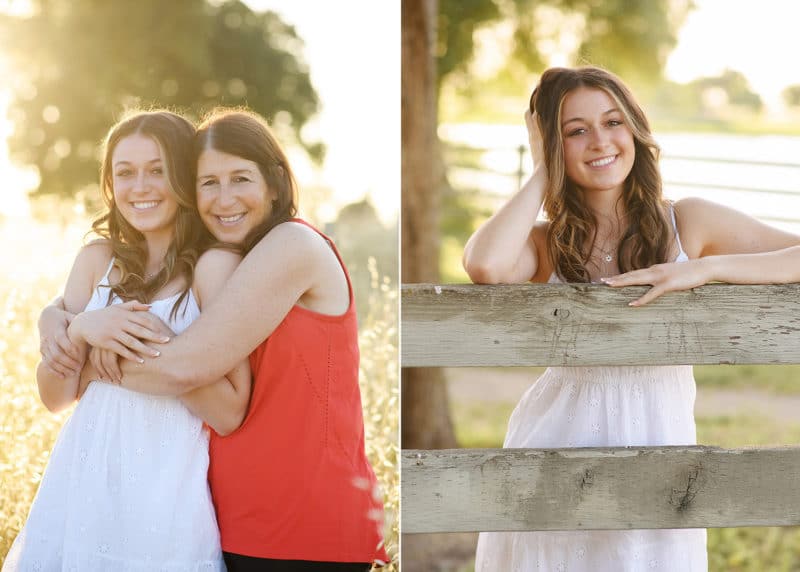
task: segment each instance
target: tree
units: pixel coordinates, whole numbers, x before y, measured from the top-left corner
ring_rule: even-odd
[[[127,106],[166,106],[198,115],[216,105],[246,105],[273,120],[280,136],[291,136],[304,144],[313,157],[321,158],[322,146],[302,141],[299,128],[318,110],[318,98],[312,86],[305,62],[298,55],[303,44],[293,28],[283,23],[275,13],[255,13],[238,0],[212,5],[202,0],[99,2],[92,0],[38,0],[31,17],[0,16],[0,41],[15,68],[10,115],[16,126],[9,145],[15,160],[37,166],[41,176],[40,192],[70,195],[83,185],[97,181],[97,152],[99,140]]]
[[[440,188],[442,182],[441,163],[438,158],[436,129],[437,125],[436,64],[433,56],[436,34],[437,0],[402,0],[402,71],[401,92],[402,110],[401,129],[402,137],[401,190],[402,194],[401,277],[402,282],[439,282],[439,244],[438,239]],[[455,438],[450,418],[445,381],[440,369],[424,368],[404,368],[401,375],[402,423],[402,448],[448,448],[455,445]]]
[[[742,73],[731,69],[726,69],[723,73],[718,76],[698,79],[689,84],[701,94],[709,92],[711,90],[718,90],[724,93],[725,104],[745,107],[757,112],[761,110],[763,106],[763,102],[758,94],[752,91],[746,78]]]
[[[787,106],[792,107],[796,107],[800,106],[800,85],[792,85],[785,88],[782,92],[782,96]]]

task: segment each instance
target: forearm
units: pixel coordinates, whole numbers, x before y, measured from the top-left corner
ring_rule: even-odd
[[[246,385],[242,384],[238,388],[235,380],[236,370],[222,379],[186,393],[180,396],[181,400],[193,414],[202,419],[220,435],[225,436],[236,430],[244,420],[246,413],[250,395],[250,389],[249,378]],[[249,377],[249,367],[243,373]]]
[[[42,361],[38,365],[36,372],[37,383],[40,399],[48,410],[55,413],[64,409],[74,402],[77,398],[78,387],[80,374],[74,374],[63,378],[54,371],[46,366]]]
[[[767,253],[713,256],[701,259],[706,263],[709,281],[714,281],[738,284],[752,284],[800,282],[800,245]]]
[[[471,279],[476,282],[504,282],[504,278],[512,274],[528,241],[542,205],[547,180],[542,171],[538,171],[527,181],[519,191],[472,235],[465,248],[463,259],[463,265]]]

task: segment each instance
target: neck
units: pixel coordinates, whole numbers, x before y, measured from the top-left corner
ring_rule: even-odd
[[[145,234],[145,240],[147,247],[147,260],[145,266],[145,272],[148,274],[154,274],[158,272],[163,265],[168,248],[173,237],[171,229],[169,232],[154,232]]]
[[[597,222],[597,238],[601,240],[610,238],[614,242],[619,239],[619,234],[624,225],[625,216],[622,203],[622,188],[605,191],[593,191],[584,193],[584,199],[588,208],[594,215]]]

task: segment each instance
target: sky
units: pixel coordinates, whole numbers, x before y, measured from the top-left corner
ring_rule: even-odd
[[[669,78],[682,83],[698,77],[719,75],[726,67],[742,72],[748,79],[751,87],[761,95],[766,105],[773,110],[781,108],[780,93],[787,85],[800,84],[800,66],[794,61],[800,47],[797,30],[800,19],[800,2],[792,0],[695,0],[696,9],[691,12],[679,33],[678,44],[669,57],[665,72]]]
[[[326,144],[327,156],[318,180],[334,189],[339,207],[367,196],[376,207],[384,221],[398,215],[400,200],[400,0],[341,0],[334,2],[311,0],[245,0],[253,10],[269,10],[279,13],[285,22],[294,26],[305,43],[305,58],[309,65],[311,79],[322,101],[322,113],[306,128],[310,135]],[[294,163],[299,179],[303,179],[302,158],[298,157]]]

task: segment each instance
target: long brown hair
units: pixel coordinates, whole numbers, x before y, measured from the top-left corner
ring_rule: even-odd
[[[92,223],[93,232],[108,240],[111,244],[115,267],[120,270],[120,280],[111,286],[111,292],[124,300],[138,300],[145,303],[151,302],[156,294],[175,278],[181,277],[185,282],[184,289],[172,309],[173,318],[188,293],[192,283],[194,270],[199,254],[198,247],[203,227],[196,210],[194,187],[196,165],[192,152],[192,143],[195,132],[193,124],[181,115],[165,110],[130,111],[111,128],[104,142],[102,163],[100,172],[101,192],[107,211]],[[144,236],[122,216],[116,204],[113,191],[112,157],[117,144],[124,138],[136,134],[152,138],[159,147],[172,194],[178,204],[173,236],[165,255],[163,268],[153,277],[147,280],[145,270],[148,253]]]
[[[671,237],[671,228],[667,216],[669,205],[662,195],[662,183],[658,165],[659,148],[652,136],[647,118],[630,91],[616,75],[597,67],[576,68],[551,68],[545,71],[531,96],[530,109],[537,116],[544,144],[544,156],[548,174],[549,185],[545,192],[543,206],[550,222],[547,235],[548,254],[558,275],[567,282],[590,282],[589,272],[586,268],[597,233],[597,220],[583,199],[583,194],[566,175],[561,127],[561,112],[564,99],[569,92],[581,87],[601,89],[615,101],[633,135],[635,157],[631,171],[625,181],[621,199],[623,216],[627,219],[627,227],[622,234],[617,249],[620,272],[646,267],[667,261]]]
[[[257,164],[269,190],[273,191],[277,197],[272,203],[271,213],[264,220],[249,232],[240,246],[244,253],[249,252],[271,229],[295,216],[297,212],[297,185],[285,154],[265,120],[255,113],[243,108],[216,108],[204,117],[197,130],[195,140],[195,159],[199,159],[202,152],[207,149],[211,149],[248,160]]]

